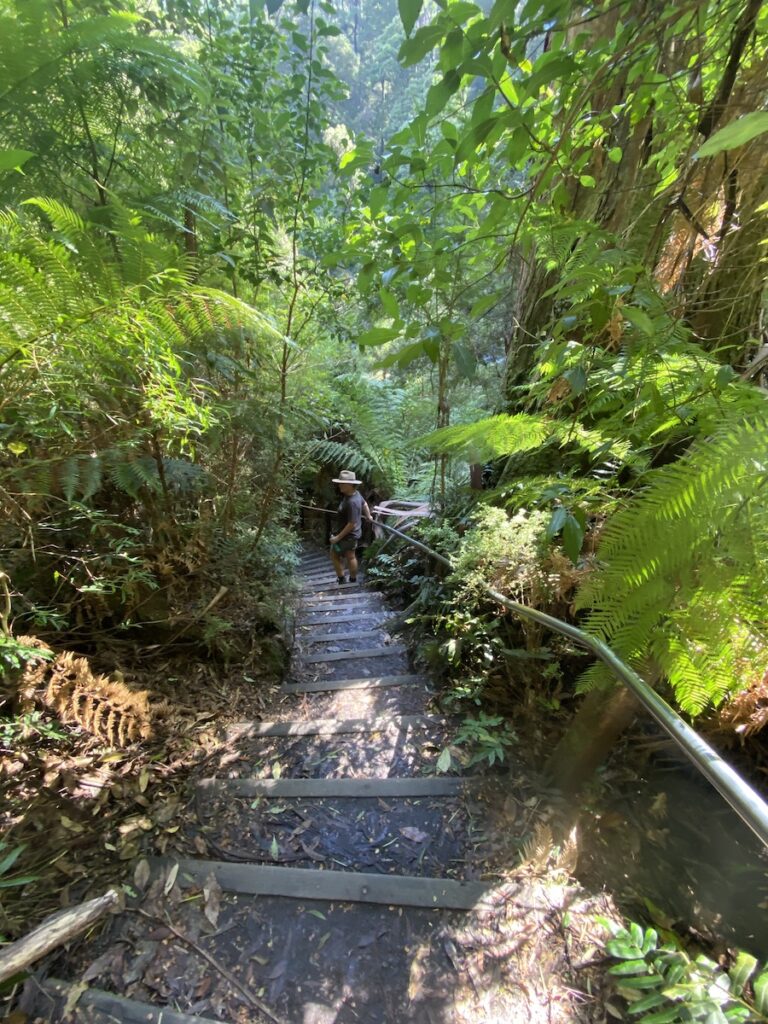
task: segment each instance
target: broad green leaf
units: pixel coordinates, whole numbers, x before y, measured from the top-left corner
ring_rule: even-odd
[[[704,144],[695,154],[695,158],[701,158],[713,156],[723,151],[734,149],[750,141],[759,135],[768,132],[768,112],[762,111],[755,111],[744,115],[718,131],[710,138]]]
[[[618,164],[622,160],[623,152],[621,148],[617,146],[610,149],[607,154],[609,160],[614,163]]]
[[[0,149],[0,172],[15,170],[19,168],[30,159],[35,156],[35,153],[29,151],[18,149]]]
[[[423,357],[427,354],[425,350],[425,344],[421,339],[389,354],[375,365],[375,369],[385,369],[395,365],[403,368],[418,359]]]
[[[421,12],[423,4],[423,0],[398,0],[398,7],[401,21],[406,35],[409,36]]]
[[[438,25],[429,25],[419,28],[413,36],[402,44],[397,57],[404,67],[408,67],[419,62],[443,38],[443,28]]]
[[[555,509],[545,532],[546,537],[551,540],[561,531],[568,517],[568,511],[562,506],[555,507]]]
[[[455,342],[453,345],[453,358],[459,374],[462,378],[469,379],[473,377],[476,369],[476,359],[474,354],[470,348],[461,342]]]
[[[385,288],[379,289],[379,297],[386,314],[396,319],[399,315],[399,305],[396,296]]]
[[[736,995],[740,995],[745,985],[757,966],[758,962],[756,958],[745,952],[739,952],[735,962],[729,973],[733,990]]]
[[[440,113],[450,98],[459,88],[461,77],[455,69],[449,69],[442,80],[432,85],[428,91],[425,107],[426,112],[429,117],[433,117]]]
[[[482,13],[479,7],[468,0],[456,0],[446,6],[446,13],[449,19],[455,23],[459,24],[464,22],[478,14]]]
[[[584,536],[584,531],[578,521],[573,515],[569,514],[563,527],[563,550],[575,565],[578,561]]]
[[[393,340],[401,334],[400,329],[391,327],[375,327],[365,332],[357,339],[358,343],[361,347],[379,345]]]
[[[586,373],[582,365],[578,365],[566,371],[563,375],[570,385],[573,394],[577,396],[583,393],[586,387],[587,380]]]
[[[472,306],[470,312],[470,318],[475,319],[481,316],[499,302],[500,298],[505,293],[502,291],[497,291],[479,298]],[[483,224],[483,228],[487,228],[487,219]]]

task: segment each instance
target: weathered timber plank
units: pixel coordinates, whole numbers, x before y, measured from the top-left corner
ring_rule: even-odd
[[[198,789],[247,796],[261,795],[278,798],[386,798],[407,798],[454,795],[462,791],[471,779],[443,776],[437,777],[355,778],[289,779],[223,779],[209,778],[198,781]]]
[[[366,590],[354,591],[347,587],[338,586],[329,593],[322,593],[317,596],[302,595],[301,602],[303,606],[320,606],[337,602],[352,602],[356,603],[374,600],[382,601],[382,595],[374,591]]]
[[[367,631],[334,633],[314,636],[306,636],[302,637],[303,640],[312,644],[334,642],[356,639],[372,639],[381,636],[381,630],[371,630]]]
[[[445,719],[439,716],[412,715],[410,716],[393,716],[376,719],[318,719],[313,721],[257,722],[235,723],[227,728],[226,735],[228,740],[268,736],[330,735],[352,733],[364,733],[381,732],[391,727],[399,729],[414,728],[422,728],[432,724],[444,724]]]
[[[179,859],[179,876],[187,875],[201,885],[212,872],[223,890],[252,895],[269,895],[337,902],[358,902],[390,905],[469,910],[475,908],[482,909],[490,904],[485,900],[491,886],[478,882],[463,882],[447,879],[385,875],[329,870],[321,870],[245,864],[191,859]]]
[[[302,605],[299,610],[302,615],[321,615],[327,613],[344,613],[358,622],[362,616],[366,617],[371,614],[390,614],[389,609],[382,604],[363,606],[342,602],[310,606]],[[322,620],[314,619],[309,621],[317,622]]]
[[[360,622],[360,609],[349,609],[337,614],[326,615],[324,618],[305,619],[297,620],[296,625],[302,629],[306,629],[318,625],[349,622]],[[381,609],[380,611],[370,610],[366,610],[365,614],[366,620],[375,615],[389,616],[389,609]],[[324,614],[321,609],[320,612],[314,612],[314,614]]]
[[[314,585],[302,587],[302,596],[329,594],[338,595],[348,593],[361,593],[364,589],[364,584],[360,582],[340,584],[334,579],[329,580],[325,579],[319,586]]]
[[[220,1024],[212,1019],[185,1014],[163,1006],[155,1006],[130,999],[95,988],[86,988],[78,998],[75,1009],[67,1019],[77,1019],[77,1010],[88,1011],[82,1015],[90,1024],[113,1024],[116,1020],[124,1024]],[[59,1015],[63,1011],[68,997],[73,991],[73,986],[57,979],[49,978],[42,982],[42,987],[35,999],[35,1009],[44,1019],[51,1020],[57,1007]]]
[[[287,694],[314,693],[327,691],[384,688],[398,686],[421,685],[427,686],[429,682],[424,676],[405,674],[376,677],[364,677],[296,684],[286,684],[280,687],[280,691]]]
[[[400,645],[391,645],[387,647],[365,648],[361,649],[312,655],[301,658],[303,664],[326,663],[347,660],[356,660],[403,654],[407,653],[407,647]]]

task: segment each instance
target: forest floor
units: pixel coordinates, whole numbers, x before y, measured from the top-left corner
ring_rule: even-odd
[[[170,743],[126,756],[73,752],[73,764],[58,766],[60,780],[73,775],[65,794],[35,808],[36,821],[52,823],[62,903],[95,894],[123,878],[126,907],[63,957],[53,957],[41,971],[65,976],[80,992],[92,985],[132,999],[232,1021],[287,1020],[316,1024],[403,1019],[424,1022],[514,1021],[597,1022],[621,1012],[606,986],[602,918],[619,919],[605,892],[588,892],[569,875],[574,850],[553,848],[546,805],[522,762],[511,760],[502,772],[476,772],[466,789],[438,796],[311,798],[237,794],[238,780],[264,780],[270,785],[293,779],[435,779],[436,760],[450,736],[451,723],[434,712],[429,684],[322,691],[333,680],[408,674],[408,656],[385,630],[389,611],[378,594],[359,595],[344,623],[338,622],[339,595],[311,596],[310,626],[297,629],[291,683],[319,690],[302,693],[252,685],[244,672],[229,677],[200,666],[173,710],[175,747]],[[396,876],[385,903],[233,892],[225,874],[251,865],[298,869],[314,874]],[[413,906],[397,892],[402,877],[423,879],[423,886],[480,885],[488,892],[470,910]],[[359,732],[328,735],[257,736],[236,722],[266,720],[309,728],[319,719],[363,721]],[[33,982],[25,1006],[40,1014]],[[41,898],[52,878],[48,871],[36,884]],[[341,654],[342,660],[312,661],[319,654]],[[224,788],[196,785],[214,775]],[[166,665],[165,678],[171,680],[180,667]],[[377,647],[388,652],[373,658],[364,652]],[[308,585],[316,589],[323,581],[313,573]],[[93,798],[96,773],[103,795]],[[27,764],[26,786],[35,783]]]

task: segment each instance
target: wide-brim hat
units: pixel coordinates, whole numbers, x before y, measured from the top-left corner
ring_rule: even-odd
[[[357,479],[353,471],[345,470],[341,470],[338,478],[333,478],[332,482],[336,483],[357,485],[362,484],[362,481]]]

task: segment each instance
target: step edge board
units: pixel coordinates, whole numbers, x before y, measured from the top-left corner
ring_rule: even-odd
[[[303,664],[327,663],[348,660],[357,660],[361,659],[400,655],[408,653],[408,648],[403,645],[392,645],[388,647],[366,648],[356,650],[342,651],[304,657],[299,660]]]
[[[405,686],[419,686],[429,687],[430,683],[428,678],[415,675],[403,675],[401,676],[364,677],[340,680],[319,681],[310,683],[292,684],[285,684],[279,688],[278,692],[286,694],[296,694],[342,690],[371,689]]]
[[[351,902],[376,903],[393,906],[414,906],[427,908],[472,910],[484,908],[484,898],[492,889],[491,883],[427,877],[311,869],[202,860],[191,858],[151,858],[157,864],[176,860],[180,873],[202,881],[212,873],[223,889],[250,895],[271,895],[304,900],[309,899],[336,902]]]
[[[119,1020],[130,1024],[198,1024],[227,1024],[220,1018],[201,1017],[174,1010],[169,1007],[146,1003],[128,998],[99,988],[87,987],[77,999],[77,1006],[82,1006],[103,1013],[115,1021],[117,1011],[121,1011]],[[67,998],[76,986],[56,978],[48,978],[40,983],[39,999],[49,990],[52,990],[51,998]]]
[[[389,727],[395,727],[399,729],[437,724],[444,725],[447,720],[441,716],[415,715],[405,715],[374,719],[318,719],[314,721],[296,721],[245,723],[229,726],[225,732],[239,739],[254,737],[274,736],[329,735],[351,733],[383,732]]]
[[[460,793],[474,781],[473,777],[458,776],[431,777],[393,777],[294,779],[265,779],[247,778],[231,779],[207,778],[197,781],[197,788],[207,791],[216,791],[220,790],[248,795],[264,795],[282,798],[358,798],[396,796],[405,798],[410,796],[453,795]]]

